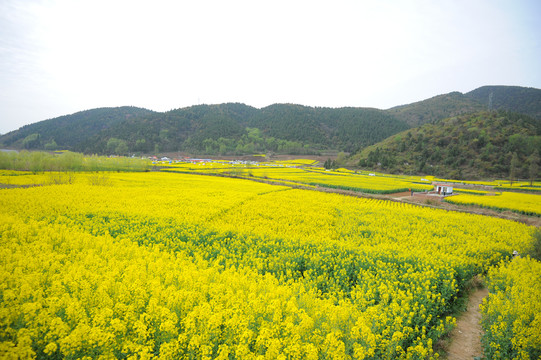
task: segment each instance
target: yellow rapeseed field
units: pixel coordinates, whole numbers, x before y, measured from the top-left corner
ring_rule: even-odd
[[[227,174],[239,177],[256,178],[268,180],[293,182],[300,185],[317,186],[368,193],[386,194],[413,190],[418,192],[432,190],[433,186],[427,181],[422,181],[418,178],[402,176],[391,176],[380,174],[362,174],[351,171],[333,171],[320,168],[309,168],[293,166],[286,166],[282,164],[273,166],[260,164],[252,165],[220,163],[212,163],[186,164],[179,164],[169,167],[168,171],[183,171],[189,173]]]
[[[454,204],[477,205],[483,207],[499,210],[509,210],[529,215],[541,216],[541,195],[509,192],[503,192],[497,195],[481,196],[466,194],[450,197],[446,199],[446,201]]]
[[[70,183],[0,190],[0,357],[9,359],[46,358],[89,359],[417,359],[438,358],[431,345],[455,324],[448,314],[456,297],[470,278],[531,245],[532,227],[510,221],[376,200],[355,198],[229,178],[160,172],[107,174],[77,173]]]
[[[519,257],[508,263],[503,263],[499,266],[491,269],[488,274],[488,282],[490,293],[481,306],[483,317],[483,326],[485,333],[483,340],[486,357],[490,359],[504,359],[531,360],[538,359],[541,355],[541,286],[541,263],[528,257]]]

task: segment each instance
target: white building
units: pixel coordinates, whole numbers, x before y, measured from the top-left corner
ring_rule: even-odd
[[[453,194],[453,186],[446,184],[434,184],[434,192],[435,192],[439,195],[444,195],[444,196]]]

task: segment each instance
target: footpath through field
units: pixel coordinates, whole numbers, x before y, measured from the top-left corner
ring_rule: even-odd
[[[481,343],[482,330],[480,322],[481,316],[479,305],[481,304],[484,297],[488,296],[488,289],[484,287],[482,288],[473,290],[469,297],[466,311],[457,319],[457,326],[452,332],[450,336],[451,341],[447,353],[447,360],[471,360],[477,358],[481,358],[483,354]]]

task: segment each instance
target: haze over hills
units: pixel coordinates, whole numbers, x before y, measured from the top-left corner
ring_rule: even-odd
[[[260,153],[319,154],[331,151],[343,151],[353,154],[351,165],[378,166],[389,171],[411,171],[413,167],[420,171],[444,174],[455,171],[470,174],[496,175],[505,173],[511,153],[518,152],[524,165],[531,150],[539,149],[539,124],[541,120],[541,89],[506,86],[485,86],[464,94],[456,92],[436,96],[422,101],[385,110],[366,108],[333,108],[311,107],[292,104],[276,104],[260,109],[238,103],[193,106],[161,113],[133,107],[105,108],[84,111],[28,125],[0,137],[0,147],[19,149],[65,149],[92,154],[156,154],[166,152],[181,152],[203,155],[236,155]],[[527,151],[516,147],[517,136],[528,142]],[[525,114],[520,116],[496,110]]]

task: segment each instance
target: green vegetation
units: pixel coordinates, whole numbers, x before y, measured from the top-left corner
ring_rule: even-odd
[[[436,96],[429,99],[414,103],[390,108],[387,112],[400,120],[404,121],[412,127],[416,127],[428,123],[434,123],[447,118],[480,111],[485,110],[501,110],[525,114],[539,120],[541,119],[541,89],[512,86],[484,86],[464,94],[457,92]]]
[[[4,147],[20,149],[28,149],[55,150],[62,149],[75,150],[80,143],[85,140],[100,132],[106,131],[114,125],[131,118],[152,114],[152,111],[134,107],[119,107],[115,108],[101,108],[79,112],[72,114],[38,122],[34,124],[23,126],[19,130],[11,132],[0,137],[0,144]]]
[[[217,155],[234,155],[260,153],[316,154],[324,150],[352,152],[381,140],[397,132],[407,129],[408,125],[380,110],[359,108],[332,109],[328,108],[314,108],[288,104],[275,104],[260,110],[243,104],[229,103],[217,105],[201,105],[159,113],[133,108],[97,109],[45,121],[25,127],[0,137],[0,146],[21,149],[41,149],[54,150],[60,148],[86,153],[126,155],[136,153],[151,153],[184,151],[196,154]]]
[[[273,105],[259,110],[242,104],[230,103],[217,105],[200,105],[128,120],[96,135],[81,143],[77,150],[87,153],[122,153],[116,149],[119,140],[125,141],[128,152],[135,153],[171,152],[181,151],[209,155],[237,155],[259,153],[316,154],[323,150],[338,150],[350,152],[379,141],[397,132],[409,128],[406,124],[379,110],[356,108],[333,109],[304,107],[299,105],[281,104]],[[112,138],[116,143],[110,144]]]
[[[484,86],[470,92],[465,95],[483,104],[484,109],[495,110],[504,110],[526,114],[539,120],[541,119],[541,90],[539,89],[514,86]]]
[[[288,104],[276,104],[260,109],[238,103],[192,106],[162,113],[131,107],[93,109],[29,125],[0,137],[0,148],[54,151],[64,149],[88,154],[117,155],[175,153],[182,152],[193,156],[271,154],[320,155],[331,153],[359,154],[348,160],[345,156],[333,166],[338,167],[346,165],[368,167],[394,172],[416,172],[461,178],[490,176],[537,179],[539,170],[539,136],[541,132],[541,89],[503,86],[486,86],[465,94],[454,92],[407,105],[398,106],[387,110],[364,108],[325,108]],[[517,152],[518,165],[512,169],[511,160]],[[527,114],[517,116],[503,111]]]
[[[534,150],[528,159],[528,168],[529,174],[530,186],[533,186],[533,183],[538,175],[539,171],[539,161],[540,161],[538,149],[534,149]]]
[[[352,152],[381,140],[397,132],[407,129],[408,125],[383,111],[374,109],[354,108],[331,109],[327,108],[314,108],[288,104],[275,104],[260,110],[243,104],[229,103],[217,105],[201,105],[159,113],[133,108],[96,109],[33,124],[0,137],[0,146],[11,148],[55,150],[59,148],[86,153],[126,155],[184,151],[195,154],[216,155],[237,155],[258,153],[313,154],[328,150]]]
[[[540,159],[534,155],[541,150],[541,122],[525,115],[505,112],[489,112],[485,111],[446,119],[434,124],[426,124],[418,128],[408,130],[389,138],[382,142],[367,148],[352,158],[362,167],[376,168],[390,172],[419,173],[441,176],[449,178],[470,178],[487,177],[534,179],[539,177],[535,162]]]
[[[0,169],[5,170],[31,171],[35,173],[46,171],[148,171],[150,167],[149,161],[143,159],[122,157],[110,158],[98,156],[84,156],[83,154],[71,152],[62,152],[57,154],[35,151],[23,151],[19,152],[0,152]]]
[[[389,109],[388,112],[397,118],[407,123],[412,127],[416,127],[428,123],[433,123],[446,118],[483,110],[487,108],[474,99],[458,92],[453,92],[445,95],[439,95],[429,99],[407,105],[399,106]]]
[[[489,360],[496,359],[539,359],[541,355],[541,338],[538,333],[541,325],[541,318],[539,314],[541,310],[541,291],[539,286],[531,286],[541,281],[541,263],[537,260],[527,257],[518,257],[509,262],[502,262],[488,271],[487,282],[490,293],[481,306],[483,316],[482,323],[485,333],[482,338],[485,358]]]
[[[533,237],[533,241],[532,246],[529,252],[530,257],[537,260],[537,261],[541,261],[541,230],[538,229],[534,232]]]

